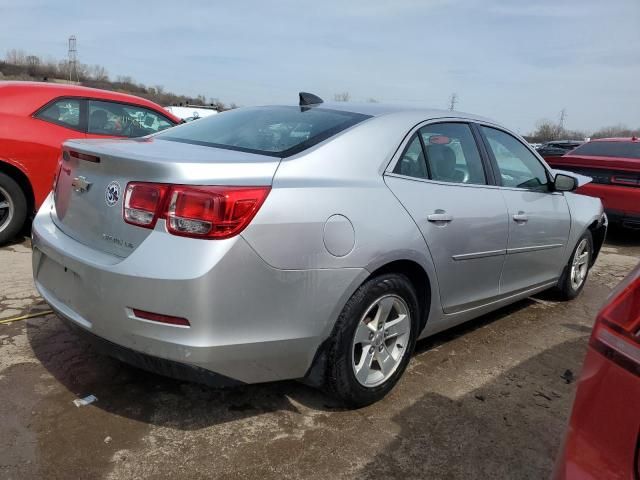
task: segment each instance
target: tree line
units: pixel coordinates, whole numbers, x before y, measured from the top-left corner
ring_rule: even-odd
[[[541,120],[537,125],[535,130],[529,134],[522,136],[528,141],[534,143],[539,143],[556,140],[582,140],[589,138],[631,137],[633,136],[640,137],[640,129],[634,129],[622,124],[611,126],[603,127],[595,131],[590,132],[582,130],[576,130],[568,129],[558,123],[548,120]]]
[[[6,53],[5,60],[0,62],[0,80],[18,80],[68,82],[70,78],[76,83],[91,87],[136,95],[150,100],[164,106],[193,104],[214,106],[219,112],[238,107],[234,102],[226,104],[216,98],[199,95],[195,96],[179,95],[168,91],[161,85],[148,86],[137,82],[130,76],[118,75],[112,80],[106,67],[96,64],[91,66],[77,61],[74,67],[67,59],[57,60],[51,57],[44,59],[17,49],[11,49]],[[565,127],[566,110],[562,109],[557,122],[546,119],[539,121],[535,129],[524,137],[527,141],[540,143],[554,140],[595,138],[640,136],[640,128],[633,129],[621,124],[601,128],[595,131],[573,130]],[[352,98],[349,91],[334,93],[334,102],[349,102]],[[453,93],[449,99],[449,108],[454,109],[458,100],[457,94]],[[378,99],[370,98],[366,102],[378,103]]]
[[[219,112],[238,107],[234,102],[226,104],[216,98],[199,95],[195,96],[181,95],[166,91],[162,85],[149,86],[135,81],[131,76],[119,75],[111,79],[109,73],[105,67],[100,65],[89,65],[77,61],[73,66],[67,59],[57,60],[52,57],[45,59],[39,56],[30,54],[18,49],[11,49],[6,53],[4,61],[0,60],[0,80],[17,80],[61,82],[79,84],[89,87],[131,94],[145,98],[164,106],[193,104],[214,106]]]

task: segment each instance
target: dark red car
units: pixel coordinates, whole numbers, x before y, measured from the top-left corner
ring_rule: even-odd
[[[578,193],[601,198],[610,223],[632,228],[640,228],[640,139],[636,137],[630,138],[609,138],[594,140],[583,144],[563,156],[545,157],[545,159],[553,168],[567,170],[592,177],[593,182],[578,188]]]
[[[576,395],[564,446],[556,465],[555,476],[556,480],[640,479],[640,336],[640,264],[615,290],[598,316],[591,337]]]
[[[20,230],[26,221],[45,199],[51,188],[62,142],[68,139],[86,138],[139,137],[165,129],[179,123],[179,119],[153,102],[130,95],[78,86],[52,83],[22,82],[0,82],[0,245],[14,237]]]

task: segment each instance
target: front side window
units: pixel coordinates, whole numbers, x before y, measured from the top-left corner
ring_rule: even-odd
[[[500,174],[503,186],[507,187],[522,188],[543,191],[548,191],[549,183],[545,168],[535,155],[518,140],[508,133],[489,127],[481,126],[482,130],[488,142],[489,147],[495,158]]]
[[[164,130],[175,125],[169,119],[147,108],[114,102],[109,102],[94,100],[90,100],[88,112],[88,133],[101,135],[131,137],[140,137]]]
[[[177,128],[160,134],[155,137],[159,139],[242,151],[280,157],[286,157],[307,149],[368,118],[369,116],[352,112],[333,110],[318,107],[308,108],[281,106],[269,106],[236,109],[188,123]]]
[[[469,126],[463,123],[440,123],[428,125],[420,129],[419,133],[422,139],[429,171],[433,180],[458,183],[486,185],[486,178],[481,158],[474,138]]]
[[[74,129],[80,129],[80,101],[75,99],[59,99],[36,114],[36,118],[40,119],[63,126]]]

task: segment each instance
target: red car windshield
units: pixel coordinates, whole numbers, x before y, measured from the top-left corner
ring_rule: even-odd
[[[612,157],[631,158],[640,159],[640,142],[636,141],[623,142],[619,141],[597,141],[585,143],[571,152],[571,155],[597,156]]]

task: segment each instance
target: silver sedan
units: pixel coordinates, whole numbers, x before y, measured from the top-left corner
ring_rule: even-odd
[[[33,224],[33,273],[37,289],[61,318],[87,336],[100,349],[130,364],[172,376],[219,385],[299,379],[323,388],[353,407],[371,404],[391,390],[407,366],[416,341],[546,289],[554,288],[560,298],[571,299],[580,293],[605,237],[607,224],[600,200],[571,192],[589,179],[551,170],[523,139],[491,120],[454,112],[344,103],[327,104],[314,95],[301,93],[299,105],[241,108],[136,140],[66,141],[53,191],[38,213]]]

